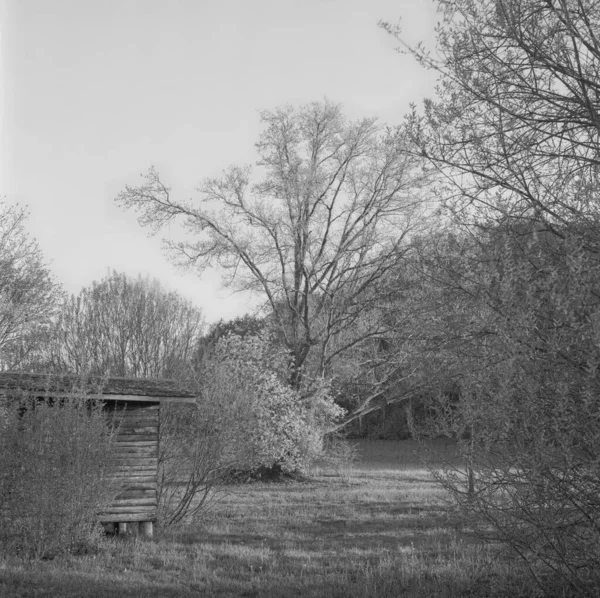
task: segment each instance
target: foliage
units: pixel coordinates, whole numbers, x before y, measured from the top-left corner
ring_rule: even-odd
[[[596,594],[600,579],[597,574],[600,558],[600,504],[597,499],[600,488],[600,473],[597,456],[600,450],[598,393],[600,389],[597,372],[600,361],[597,326],[600,262],[582,248],[581,241],[565,233],[563,241],[550,234],[531,236],[523,249],[509,234],[495,249],[495,259],[487,259],[488,284],[496,318],[488,317],[486,342],[479,345],[480,358],[462,370],[460,400],[442,393],[430,405],[429,433],[460,437],[468,469],[450,468],[439,479],[450,489],[467,514],[475,512],[494,527],[493,538],[503,540],[525,559],[542,584],[540,572],[549,569],[565,578],[580,596]]]
[[[265,332],[257,336],[242,337],[231,335],[222,338],[217,344],[213,358],[207,362],[204,374],[206,382],[204,400],[216,400],[232,415],[235,441],[230,459],[246,470],[275,467],[283,472],[295,472],[305,470],[311,460],[321,453],[323,435],[331,424],[344,412],[333,401],[329,395],[327,385],[321,380],[305,381],[301,390],[294,389],[287,382],[287,355],[283,352],[276,353]]]
[[[365,426],[377,437],[383,433],[389,438],[407,431],[406,420],[402,413],[409,403],[415,408],[441,388],[450,389],[455,384],[458,373],[468,363],[470,352],[478,353],[475,341],[479,334],[474,316],[481,307],[469,288],[463,288],[468,277],[462,275],[473,266],[472,260],[480,263],[481,249],[473,239],[456,230],[450,231],[440,225],[439,230],[412,238],[410,255],[389,272],[378,293],[386,299],[379,306],[376,316],[386,333],[380,338],[353,348],[335,367],[333,383],[343,404],[350,412],[337,423],[338,428]]]
[[[312,460],[321,455],[323,435],[332,421],[342,413],[327,394],[326,385],[314,383],[305,387],[304,394],[291,388],[287,382],[287,357],[276,346],[266,330],[258,335],[248,334],[241,336],[227,332],[213,343],[210,351],[206,352],[197,382],[199,399],[196,406],[164,406],[161,410],[158,491],[160,522],[169,525],[191,520],[204,513],[223,488],[233,477],[237,480],[266,475],[277,476],[305,471]]]
[[[227,321],[221,320],[211,326],[209,332],[205,337],[210,345],[214,347],[219,339],[230,334],[241,337],[259,335],[265,329],[266,321],[260,318],[246,314],[246,315]]]
[[[28,213],[17,205],[10,205],[0,199],[0,367],[7,369],[14,369],[29,360],[49,324],[57,306],[60,295],[59,287],[52,277],[45,263],[40,249],[35,240],[31,238],[24,228]]]
[[[81,398],[57,399],[38,399],[14,396],[5,399],[5,417],[0,423],[0,535],[5,550],[27,556],[48,558],[62,552],[82,552],[93,548],[100,536],[98,514],[107,507],[118,493],[118,487],[111,473],[114,466],[114,432],[109,426],[101,403],[85,399],[84,391]]]
[[[343,431],[344,435],[350,439],[393,440],[406,440],[412,437],[407,423],[406,404],[392,402],[391,404],[385,404],[378,410],[352,420],[344,426]]]
[[[467,468],[451,471],[440,478],[469,513],[482,514],[497,537],[519,554],[548,593],[552,591],[543,572],[552,571],[568,583],[578,596],[598,594],[598,485],[597,382],[598,346],[595,332],[598,309],[598,213],[597,202],[599,153],[598,120],[600,105],[600,5],[587,0],[461,0],[439,1],[443,21],[438,32],[439,60],[420,47],[409,49],[422,63],[441,73],[438,98],[413,111],[407,123],[416,149],[441,175],[437,188],[461,234],[449,256],[442,256],[432,266],[432,295],[451,299],[438,308],[440,349],[432,352],[421,375],[425,379],[440,367],[438,393],[432,393],[430,434],[448,433],[462,438]]]
[[[47,366],[58,372],[83,373],[118,376],[178,378],[189,374],[193,356],[204,325],[204,319],[200,310],[176,293],[167,291],[156,281],[140,278],[134,279],[113,271],[109,276],[67,299],[60,310],[46,358]]]
[[[439,0],[443,22],[438,32],[438,60],[421,47],[409,49],[423,64],[441,73],[437,99],[426,101],[423,112],[414,110],[409,120],[412,139],[431,165],[443,173],[445,183],[439,187],[447,203],[462,220],[513,217],[517,223],[529,219],[551,226],[571,223],[577,220],[594,221],[598,215],[595,196],[598,185],[598,111],[600,104],[600,10],[594,0],[481,0]],[[400,34],[387,24],[388,30]]]
[[[299,389],[304,374],[323,376],[333,361],[354,345],[381,334],[377,319],[363,318],[376,304],[375,285],[407,251],[411,234],[422,223],[417,216],[427,210],[415,190],[423,181],[417,162],[406,150],[407,143],[402,131],[382,128],[371,118],[348,123],[339,106],[325,102],[262,112],[261,119],[264,129],[256,146],[259,157],[255,174],[249,168],[231,167],[219,178],[206,179],[200,188],[201,201],[187,202],[174,199],[154,168],[150,169],[140,187],[127,186],[117,198],[119,205],[138,211],[140,223],[157,231],[173,221],[183,223],[187,235],[184,240],[167,242],[174,261],[201,271],[210,266],[218,266],[225,271],[227,284],[261,293],[269,307],[274,323],[291,357],[290,380]]]
[[[195,357],[195,364],[201,364],[204,359],[208,359],[213,354],[218,341],[226,335],[231,334],[242,337],[249,335],[255,336],[261,333],[268,325],[267,319],[247,314],[228,321],[220,320],[210,326],[206,334],[199,340],[197,353]]]

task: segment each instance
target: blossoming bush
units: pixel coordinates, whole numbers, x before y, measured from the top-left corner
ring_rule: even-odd
[[[241,336],[231,333],[218,340],[209,355],[204,355],[202,370],[196,381],[199,399],[196,405],[185,409],[164,407],[161,412],[158,489],[159,509],[159,522],[165,526],[200,516],[219,495],[219,490],[232,478],[238,481],[305,472],[312,460],[323,457],[325,433],[344,411],[333,402],[327,384],[320,380],[306,380],[301,389],[295,390],[287,383],[288,373],[287,357],[269,338],[268,333]]]
[[[329,393],[328,385],[322,380],[307,380],[299,390],[293,389],[286,381],[288,371],[287,356],[270,342],[266,332],[256,336],[244,336],[229,335],[219,340],[211,357],[206,363],[205,372],[204,394],[206,399],[219,402],[223,410],[231,414],[230,424],[235,430],[236,441],[230,449],[234,453],[238,453],[239,458],[235,459],[241,468],[247,470],[272,469],[286,473],[305,471],[311,461],[321,455],[323,448],[323,436],[332,423],[343,414],[344,410],[335,404]],[[229,391],[226,396],[216,396],[215,389],[224,386],[225,378]]]

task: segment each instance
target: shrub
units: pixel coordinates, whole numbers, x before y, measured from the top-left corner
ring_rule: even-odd
[[[344,413],[329,396],[327,386],[318,381],[306,383],[301,391],[295,391],[286,382],[287,367],[285,354],[278,352],[265,333],[259,335],[228,335],[218,340],[204,361],[198,387],[199,400],[197,405],[184,408],[164,406],[161,410],[158,489],[160,522],[165,525],[174,524],[201,514],[217,495],[219,489],[232,480],[290,475],[305,471],[311,460],[322,455],[323,437],[334,419]]]
[[[287,383],[289,371],[285,353],[278,350],[269,340],[266,333],[254,336],[241,337],[234,335],[229,335],[219,340],[212,359],[206,364],[205,375],[204,400],[218,402],[224,411],[232,416],[230,423],[236,431],[232,448],[233,461],[243,464],[246,470],[272,470],[284,473],[300,473],[305,471],[310,462],[322,454],[324,434],[344,412],[331,398],[327,384],[321,380],[309,380],[306,376],[301,388],[296,390]],[[219,389],[225,386],[229,389],[224,396]]]
[[[79,552],[91,549],[99,537],[98,513],[108,506],[119,490],[110,472],[114,464],[114,433],[108,425],[101,402],[75,398],[53,400],[47,397],[43,400],[13,397],[4,400],[4,417],[0,422],[0,536],[5,549],[27,556],[49,558],[61,552]]]
[[[457,393],[441,392],[428,405],[428,418],[412,422],[414,432],[426,436],[447,435],[457,437],[464,457],[462,466],[449,465],[436,476],[452,494],[471,523],[483,520],[482,536],[501,542],[525,561],[541,587],[550,594],[555,583],[570,587],[577,596],[597,596],[600,586],[600,401],[599,284],[600,266],[596,255],[584,251],[585,244],[564,231],[564,240],[537,234],[518,251],[510,240],[499,247],[496,262],[489,260],[484,264],[490,280],[487,299],[495,308],[484,313],[482,328],[486,333],[471,337],[475,349],[471,363],[464,359]],[[593,230],[589,240],[598,238]]]
[[[236,429],[227,420],[232,414],[220,410],[215,402],[204,402],[197,405],[175,406],[166,404],[161,407],[159,434],[160,438],[158,466],[158,520],[163,525],[170,525],[198,516],[211,504],[223,482],[229,469],[233,464],[231,447],[236,441],[232,436]]]
[[[337,431],[324,436],[323,454],[319,462],[320,467],[332,469],[338,477],[342,478],[343,481],[348,482],[352,471],[358,459],[358,452],[355,444],[350,441]]]

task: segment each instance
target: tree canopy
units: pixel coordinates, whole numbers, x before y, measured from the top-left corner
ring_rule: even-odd
[[[417,190],[423,178],[416,159],[407,150],[407,142],[401,130],[383,128],[370,118],[351,123],[343,115],[340,106],[327,102],[308,104],[297,109],[288,107],[260,113],[264,129],[256,146],[258,155],[256,168],[232,166],[218,178],[208,178],[200,185],[198,201],[174,199],[154,168],[150,169],[140,187],[127,186],[117,197],[117,204],[138,211],[140,223],[156,231],[173,221],[179,221],[188,233],[184,240],[166,241],[173,261],[202,271],[209,266],[219,266],[225,273],[225,283],[235,288],[256,291],[264,297],[291,356],[293,384],[298,384],[310,353],[315,355],[313,370],[322,375],[334,357],[364,339],[382,333],[375,320],[368,325],[364,314],[376,308],[375,285],[407,251],[407,242],[419,227],[427,207]],[[343,337],[344,341],[333,346],[332,341]]]
[[[40,336],[50,324],[60,297],[60,288],[53,278],[45,262],[41,251],[37,243],[27,232],[25,228],[27,213],[24,208],[0,200],[0,368],[11,369],[21,366],[28,360],[40,341]]]

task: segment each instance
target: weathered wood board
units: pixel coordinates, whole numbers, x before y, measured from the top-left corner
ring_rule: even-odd
[[[117,478],[124,488],[108,510],[100,515],[100,521],[114,523],[130,521],[155,521],[157,514],[157,480],[159,431],[159,403],[150,401],[140,402],[111,402],[106,404],[108,418],[114,417],[116,423],[119,427],[116,440]]]

